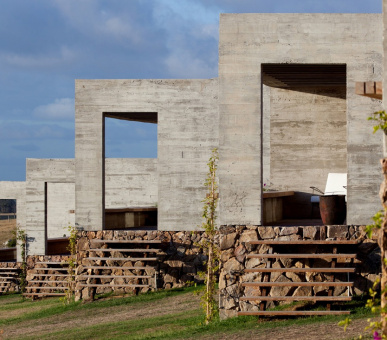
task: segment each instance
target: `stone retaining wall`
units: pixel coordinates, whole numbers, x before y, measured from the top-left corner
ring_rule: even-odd
[[[239,301],[240,296],[260,295],[259,288],[249,287],[242,287],[241,282],[261,281],[261,273],[244,273],[245,268],[258,268],[267,266],[265,260],[257,259],[247,259],[246,255],[252,251],[263,254],[269,252],[270,247],[266,245],[249,245],[245,242],[257,240],[276,240],[280,241],[301,240],[324,240],[349,239],[363,241],[358,247],[358,258],[355,262],[356,268],[356,274],[350,274],[355,283],[353,294],[359,294],[366,293],[380,273],[380,250],[375,240],[367,239],[364,226],[328,226],[286,227],[238,226],[221,226],[220,231],[220,242],[221,258],[219,284],[220,294],[220,315],[222,319],[229,317],[236,316],[238,311],[258,311],[258,303]],[[279,273],[272,273],[271,281],[284,282],[294,282],[303,281],[316,282],[329,281],[328,277],[322,273],[307,273],[303,275],[294,273]],[[326,287],[315,287],[313,292],[311,287],[298,287],[294,288],[282,287],[274,287],[269,294],[273,296],[286,295],[305,296],[326,294]],[[310,264],[308,259],[280,259],[273,263],[272,267],[308,267]],[[333,293],[337,296],[348,294],[346,287],[336,287]],[[334,277],[339,281],[348,281],[347,274],[339,274]],[[308,246],[310,252],[318,252],[318,246]],[[315,259],[315,267],[319,262],[329,262],[329,258],[324,261]],[[338,260],[338,262],[349,262],[349,260]],[[324,267],[323,263],[319,266]]]
[[[12,279],[8,285],[1,289],[0,288],[0,293],[4,293],[17,292],[19,291],[19,281],[18,276],[14,279]],[[15,268],[20,269],[20,263],[14,262],[0,262],[0,268]],[[19,272],[17,271],[16,273],[18,274]],[[2,281],[1,278],[0,281]]]
[[[146,275],[152,276],[152,279],[145,279],[142,283],[151,285],[151,288],[142,288],[140,292],[145,292],[151,289],[167,289],[181,287],[187,284],[202,281],[198,273],[203,270],[203,262],[207,259],[197,244],[207,236],[204,232],[193,232],[183,231],[179,232],[171,231],[84,231],[79,233],[78,248],[78,258],[79,266],[77,272],[78,275],[86,274],[121,275],[138,275],[140,271],[134,270],[126,270],[118,269],[108,270],[87,269],[83,266],[101,265],[103,261],[99,260],[91,260],[87,257],[103,257],[109,253],[96,251],[90,252],[91,244],[93,240],[135,240],[143,241],[150,240],[161,240],[162,244],[154,246],[161,249],[157,263],[149,263],[142,261],[105,261],[112,266],[120,266],[124,267],[128,266],[141,267],[146,266]],[[95,293],[105,293],[113,290],[119,293],[131,292],[133,288],[124,288],[114,287],[110,288],[102,287],[98,287]],[[76,295],[76,299],[90,299],[93,292],[86,287],[79,287]],[[102,279],[97,283],[112,284],[117,284],[130,283],[129,279],[117,278],[110,278]],[[78,283],[96,283],[89,280],[78,278]],[[119,253],[117,254],[113,253],[115,257],[126,257],[125,253]]]
[[[62,278],[55,277],[54,274],[62,274],[67,272],[65,271],[50,270],[45,272],[40,272],[40,274],[53,274],[53,276],[42,276],[35,270],[36,266],[39,262],[59,262],[65,264],[69,260],[69,255],[32,255],[27,257],[27,274],[26,279],[30,284],[28,285],[37,287],[48,285],[45,283],[37,283],[31,284],[32,280],[45,281],[58,281],[63,280],[63,276]],[[49,266],[46,264],[39,264],[39,268],[46,268]],[[58,264],[54,266],[59,268],[63,267]]]

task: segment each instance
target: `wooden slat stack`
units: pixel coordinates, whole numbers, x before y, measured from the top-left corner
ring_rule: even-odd
[[[334,287],[353,287],[353,282],[349,281],[335,281],[335,275],[342,273],[348,274],[356,272],[352,262],[356,257],[356,253],[338,252],[338,248],[342,246],[349,247],[353,247],[357,245],[357,241],[345,240],[290,241],[259,240],[248,242],[251,245],[266,245],[270,246],[269,253],[263,254],[249,254],[246,258],[257,258],[266,261],[266,268],[257,268],[245,269],[245,273],[262,273],[261,282],[243,282],[241,287],[256,287],[260,289],[261,295],[257,296],[244,296],[240,297],[239,301],[250,301],[259,302],[259,311],[239,311],[238,315],[280,316],[321,315],[328,315],[349,314],[350,312],[345,310],[331,311],[331,304],[335,302],[347,301],[351,301],[351,296],[333,296]],[[285,301],[289,302],[296,301],[322,301],[327,303],[327,311],[300,310],[294,311],[266,311],[266,304],[270,301]],[[314,281],[304,282],[270,282],[271,274],[276,272],[285,273],[289,272],[296,273],[324,273],[329,274],[329,281],[318,282]],[[328,287],[328,294],[324,295],[304,296],[270,296],[270,292],[273,287]],[[272,262],[276,259],[309,259],[310,263],[317,259],[330,261],[330,267],[315,267],[311,266],[300,268],[293,267],[285,268],[272,268]],[[348,259],[350,262],[350,267],[341,266],[337,267],[339,258],[342,261]],[[308,251],[308,246],[318,246],[323,253]],[[289,248],[293,251],[288,252]]]
[[[158,240],[92,240],[92,247],[89,251],[89,257],[82,258],[81,268],[86,271],[79,273],[78,280],[80,281],[77,286],[79,288],[85,287],[104,288],[130,288],[137,294],[140,289],[152,289],[156,288],[156,271],[158,263],[157,253],[161,250],[156,247],[162,243]],[[153,271],[154,275],[146,274],[147,271]],[[101,256],[90,256],[93,253]],[[120,283],[116,284],[117,279]]]

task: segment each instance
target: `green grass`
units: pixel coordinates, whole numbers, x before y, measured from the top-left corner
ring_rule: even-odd
[[[93,303],[88,303],[84,304],[80,301],[66,305],[57,298],[49,298],[37,301],[32,301],[27,299],[23,301],[18,294],[12,295],[12,302],[0,305],[0,311],[10,311],[18,309],[26,309],[26,313],[21,316],[0,320],[0,326],[16,324],[23,321],[36,320],[56,315],[60,315],[70,311],[85,311],[131,304],[133,305],[160,300],[165,298],[187,293],[193,293],[199,289],[195,287],[187,287],[189,288],[166,290],[155,292],[151,292],[134,296],[93,301]],[[34,307],[41,306],[46,307],[38,311],[28,312],[28,306]],[[3,299],[8,296],[4,295]]]
[[[59,331],[55,330],[55,325],[47,325],[53,329],[49,334],[39,334],[38,339],[131,339],[135,340],[156,339],[186,339],[189,335],[191,339],[218,334],[224,334],[229,335],[237,333],[243,336],[243,332],[251,330],[279,329],[284,327],[297,325],[301,326],[315,323],[330,322],[337,323],[347,316],[329,316],[275,319],[267,319],[257,322],[257,317],[249,316],[243,316],[222,321],[218,320],[206,326],[201,323],[205,319],[199,304],[196,308],[185,311],[183,306],[170,314],[160,316],[154,315],[139,319],[117,320],[95,325],[84,325],[80,327],[74,327]],[[70,321],[80,315],[92,318],[95,313],[102,311],[106,308],[130,305],[141,310],[141,304],[154,302],[155,306],[160,303],[166,298],[184,294],[192,294],[199,289],[194,286],[182,289],[166,290],[128,297],[101,299],[92,303],[84,304],[77,302],[65,306],[58,298],[53,298],[32,302],[28,300],[22,301],[18,295],[0,296],[0,313],[15,311],[19,309],[24,309],[25,313],[0,320],[0,329],[6,327],[16,327],[23,326],[23,323],[33,320],[44,325],[46,318],[55,317],[62,322]],[[372,316],[365,306],[365,299],[355,298],[350,302],[345,304],[344,309],[352,311],[350,318],[354,320]],[[37,335],[32,336],[22,336],[17,339],[36,339]],[[316,309],[315,305],[309,305],[305,307]],[[280,306],[275,309],[282,310],[286,306]],[[30,306],[38,310],[29,310]]]

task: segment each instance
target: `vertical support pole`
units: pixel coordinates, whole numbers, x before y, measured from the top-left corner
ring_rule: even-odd
[[[271,272],[264,272],[261,278],[261,282],[270,282]],[[267,296],[270,290],[270,287],[264,287],[264,285],[261,289],[261,296]],[[260,311],[265,311],[266,309],[267,301],[261,301],[259,307]],[[273,259],[269,258],[268,257],[266,264],[266,268],[271,268]],[[273,248],[271,247],[268,252],[270,254],[274,253],[273,252]]]
[[[47,211],[48,209],[48,183],[46,182],[44,182],[44,228],[45,246],[45,255],[48,255],[48,219],[47,215],[48,215]]]
[[[331,262],[331,268],[335,268],[336,267],[337,259],[338,258],[333,258]],[[329,297],[333,296],[334,291],[334,287],[329,287],[328,294]],[[335,275],[333,272],[330,277],[330,281],[333,282],[335,281]],[[334,246],[333,249],[332,253],[335,254],[337,254],[337,246]],[[331,303],[328,303],[327,306],[327,310],[331,310]]]
[[[384,289],[387,283],[387,269],[386,265],[384,261],[387,256],[386,250],[387,252],[387,158],[383,158],[385,159],[381,159],[382,171],[384,178],[380,188],[379,194],[384,210],[384,219],[381,228],[379,236],[379,244],[381,252],[382,273],[381,280],[381,291],[382,289],[381,298],[381,319],[382,325],[383,335],[387,335],[387,313],[384,311],[386,307],[386,293]]]

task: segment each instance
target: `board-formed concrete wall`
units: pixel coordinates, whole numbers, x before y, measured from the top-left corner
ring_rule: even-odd
[[[324,87],[314,88],[298,88],[286,89],[272,88],[270,97],[271,105],[271,141],[270,145],[271,165],[271,174],[270,179],[275,189],[292,190],[311,193],[310,186],[315,186],[324,191],[328,173],[347,173],[347,152],[346,109],[345,88]]]
[[[47,183],[47,238],[50,239],[64,237],[68,237],[70,234],[68,228],[70,226],[75,226],[75,183]]]
[[[76,89],[76,139],[75,143],[76,169],[76,222],[86,230],[102,230],[104,222],[104,184],[103,180],[104,166],[104,149],[103,131],[104,113],[138,113],[136,114],[157,113],[158,119],[158,230],[194,230],[201,222],[201,201],[205,195],[204,182],[207,170],[206,165],[211,154],[211,150],[218,145],[218,83],[215,78],[205,80],[77,80],[75,85]]]
[[[347,141],[346,90],[344,86],[326,86],[322,87],[313,86],[309,87],[302,87],[280,88],[270,87],[270,95],[263,97],[265,111],[265,101],[270,101],[270,141],[269,150],[270,156],[268,160],[263,157],[263,169],[267,167],[265,161],[270,163],[270,188],[276,190],[291,190],[296,192],[294,196],[288,199],[284,209],[285,218],[312,218],[311,199],[312,191],[310,187],[314,186],[324,191],[327,179],[329,173],[347,173]],[[268,115],[264,110],[264,118]]]
[[[115,209],[133,207],[154,207],[158,205],[158,188],[157,159],[137,159],[111,159],[107,158],[105,162],[105,209]]]
[[[27,255],[45,255],[46,249],[46,229],[45,225],[46,201],[46,182],[47,184],[47,189],[52,185],[59,183],[68,188],[75,182],[75,163],[73,159],[27,159],[26,166],[26,207],[27,219],[26,223],[27,241]],[[57,237],[62,236],[65,232],[62,228],[60,223],[55,223],[51,229],[51,237]],[[55,208],[56,203],[61,204],[60,199],[54,199],[52,203],[54,204],[51,208],[51,212],[54,212],[56,208],[62,210],[61,206]],[[67,203],[71,204],[67,199]],[[50,212],[48,212],[48,216],[50,216]]]
[[[220,121],[219,136],[220,160],[219,167],[220,189],[220,224],[261,224],[261,194],[262,190],[261,173],[261,140],[262,84],[261,65],[270,63],[309,64],[345,64],[347,72],[346,110],[347,126],[348,211],[347,224],[365,224],[369,222],[370,212],[377,210],[379,204],[377,194],[380,177],[376,164],[382,152],[379,137],[372,135],[372,123],[366,121],[368,114],[381,109],[381,101],[355,95],[355,81],[379,81],[382,73],[382,17],[378,14],[222,14],[220,18],[219,63],[219,113]]]
[[[28,255],[44,255],[46,250],[46,238],[55,238],[69,235],[67,228],[70,225],[75,226],[75,159],[27,159],[27,182],[0,182],[3,198],[17,198],[18,223],[26,226],[28,241]],[[154,206],[157,202],[157,159],[106,159],[106,206],[112,208],[121,208],[130,206]],[[47,236],[45,228],[45,213],[47,213]],[[45,194],[45,185],[48,190]],[[28,218],[26,223],[26,214],[26,210]]]

